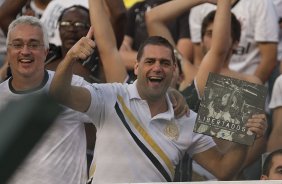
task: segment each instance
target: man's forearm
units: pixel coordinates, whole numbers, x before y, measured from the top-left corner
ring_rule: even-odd
[[[125,31],[126,19],[127,21],[126,15],[126,11],[127,11],[124,4],[122,0],[113,0],[115,1],[110,0],[106,0],[106,3],[108,7],[110,14],[110,18],[111,22],[115,35],[117,43],[117,48],[119,48],[121,46]]]
[[[261,79],[264,84],[267,81],[271,74],[273,70],[276,65],[277,61],[277,43],[273,43],[259,43],[260,54],[261,56],[261,60],[254,74]]]
[[[1,6],[0,9],[0,26],[2,30],[3,30],[6,35],[7,33],[9,24],[12,22],[21,11],[21,10],[28,1],[29,0],[5,0]]]
[[[58,66],[56,70],[55,74],[50,87],[50,94],[58,101],[64,104],[65,105],[70,92],[71,86],[71,82],[73,73],[72,71],[73,59],[71,58],[67,55],[64,59]]]
[[[127,75],[127,72],[125,67],[123,64],[116,45],[116,41],[112,26],[109,20],[104,7],[103,6],[104,1],[100,0],[90,0],[89,3],[90,15],[91,23],[94,28],[94,34],[96,43],[98,47],[101,60],[103,64],[103,68],[107,83],[108,82],[124,82]]]
[[[216,176],[217,176],[219,180],[230,180],[239,172],[241,167],[245,160],[247,152],[247,146],[239,144],[234,143],[223,156],[220,162],[220,164],[218,168],[217,169]]]

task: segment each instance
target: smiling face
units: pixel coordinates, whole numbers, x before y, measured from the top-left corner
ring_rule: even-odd
[[[171,82],[175,68],[175,65],[172,59],[172,54],[171,50],[167,47],[160,45],[147,44],[144,48],[142,56],[138,62],[136,63],[134,72],[137,76],[137,85],[138,91],[142,99],[150,100],[154,100],[164,96]]]
[[[35,78],[44,75],[44,62],[48,53],[48,49],[44,47],[43,34],[42,30],[38,26],[34,26],[27,24],[19,24],[10,31],[8,43],[7,52],[7,60],[10,65],[13,77],[14,78]],[[23,48],[18,48],[17,49],[18,45],[23,45]]]
[[[84,9],[77,7],[72,7],[64,12],[62,16],[60,21],[59,26],[60,37],[62,41],[62,45],[63,49],[67,52],[79,39],[86,35],[90,27],[90,20],[89,13]]]

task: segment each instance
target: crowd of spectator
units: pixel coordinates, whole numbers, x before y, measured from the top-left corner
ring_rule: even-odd
[[[53,125],[36,145],[7,182],[13,184],[22,183],[35,184],[66,183],[133,182],[197,181],[214,180],[237,180],[282,179],[282,159],[281,155],[282,143],[282,90],[281,86],[282,58],[282,0],[147,0],[137,1],[130,7],[125,6],[124,0],[24,0],[20,1],[8,0],[0,0],[0,109],[4,108],[11,100],[17,100],[33,94],[46,93],[56,99],[65,108]],[[264,113],[255,113],[248,121],[247,128],[257,135],[253,145],[247,146],[192,132],[204,91],[209,72],[211,72],[265,86],[269,89]]]

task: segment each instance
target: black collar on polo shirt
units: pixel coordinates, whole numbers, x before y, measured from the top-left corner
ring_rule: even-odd
[[[45,69],[44,73],[44,77],[40,85],[34,88],[26,90],[20,91],[14,89],[12,85],[12,82],[13,78],[12,76],[9,80],[9,87],[11,91],[12,92],[16,94],[25,94],[33,92],[39,90],[44,87],[44,86],[47,82],[49,78],[49,75],[47,71]]]

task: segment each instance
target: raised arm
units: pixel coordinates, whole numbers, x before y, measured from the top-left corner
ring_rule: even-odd
[[[198,72],[195,78],[199,92],[200,92],[200,96],[203,96],[204,89],[209,73],[212,72],[219,73],[224,63],[228,59],[227,57],[228,53],[232,51],[231,42],[232,42],[231,37],[231,14],[230,10],[231,6],[231,0],[218,0],[218,5],[215,17],[213,23],[212,40],[210,49],[204,57],[200,64]]]
[[[91,98],[90,93],[87,89],[80,87],[76,87],[71,85],[73,63],[81,61],[79,60],[84,60],[90,56],[94,52],[95,44],[93,40],[92,41],[93,35],[93,31],[91,27],[86,37],[82,37],[67,53],[64,59],[60,63],[57,68],[53,79],[51,83],[50,90],[50,95],[54,97],[58,101],[64,105],[78,111],[83,112],[87,111],[91,102]]]
[[[175,1],[170,1],[153,8],[152,10],[146,13],[146,22],[149,35],[153,36],[154,35],[158,35],[163,37],[169,40],[170,43],[176,47],[176,44],[175,44],[172,36],[166,24],[170,21],[175,19],[180,16],[194,6],[207,2],[214,3],[217,1],[215,0],[192,0],[186,1],[188,0],[173,0]],[[190,62],[184,58],[183,57],[182,68],[183,72],[185,76],[186,83],[190,83],[192,81],[196,74],[197,70]]]
[[[192,158],[198,163],[205,168],[214,175],[220,180],[229,180],[233,179],[240,170],[246,158],[248,148],[247,146],[235,143],[232,144],[225,153],[220,152],[216,147],[214,147],[206,151],[199,153],[195,154]],[[253,120],[249,120],[246,127],[251,131],[256,134],[256,138],[259,139],[264,136],[267,128],[267,124],[265,119],[265,115],[261,114],[251,116]]]
[[[124,65],[125,65],[127,70],[133,70],[134,68],[135,63],[137,55],[137,51],[132,48],[133,42],[133,38],[127,35],[124,35],[124,36],[121,47],[120,46],[119,53],[120,53],[123,60]]]
[[[28,1],[29,0],[19,0],[21,1],[15,0],[5,0],[1,6],[0,7],[0,26],[2,30],[3,30],[6,35],[7,33],[8,27],[9,25],[16,17],[21,11],[21,10],[23,7]]]
[[[190,1],[184,0],[173,0],[175,1],[170,1],[168,2],[155,7],[150,11],[149,10],[146,14],[146,20],[148,32],[151,35],[159,35],[164,37],[169,40],[171,44],[175,45],[174,41],[169,30],[166,25],[166,23],[170,21],[175,19],[187,11],[194,6],[204,3],[209,2],[216,2],[216,0],[188,0]]]
[[[103,68],[107,82],[124,82],[127,76],[127,72],[124,65],[123,66],[122,60],[117,48],[116,44],[116,40],[109,18],[107,14],[106,15],[104,0],[89,0],[89,6],[91,23],[94,29],[94,33],[95,41],[97,45],[102,63],[103,63]]]
[[[218,0],[218,5],[213,25],[212,40],[210,49],[203,59],[200,65],[198,72],[196,76],[196,82],[201,96],[202,96],[209,72],[219,72],[225,59],[230,40],[231,15],[230,8],[231,4],[230,0]],[[213,174],[220,180],[228,180],[235,176],[237,171],[235,171],[240,169],[240,165],[244,160],[244,155],[247,154],[247,148],[241,145],[233,144],[231,151],[227,152],[226,155],[219,152],[217,148],[213,148],[200,154],[196,154],[193,158],[195,160]],[[207,161],[206,156],[211,161]],[[234,157],[234,159],[230,160],[231,157]],[[219,170],[222,169],[222,171]]]
[[[200,91],[203,95],[204,86],[208,76],[208,72],[206,71],[211,71],[215,72],[219,70],[224,62],[227,58],[228,52],[231,52],[231,35],[230,31],[231,25],[231,14],[230,10],[231,4],[231,0],[218,0],[218,5],[213,26],[213,36],[211,48],[203,59],[196,77],[197,84],[202,85]],[[217,177],[222,180],[232,179],[240,170],[246,159],[247,152],[248,150],[246,146],[239,145],[234,143],[228,150],[225,154],[219,152],[214,148],[195,156],[194,159]],[[249,130],[257,134],[257,141],[263,136],[267,127],[265,115],[263,113],[258,115],[253,115],[251,119],[248,120],[247,127],[249,127]],[[254,147],[249,147],[252,149]]]
[[[123,0],[106,0],[106,2],[110,15],[110,20],[113,27],[113,28],[117,42],[117,46],[118,48],[120,47],[123,40],[125,27],[126,21],[126,8],[123,2]]]

